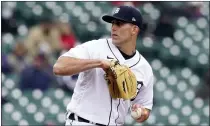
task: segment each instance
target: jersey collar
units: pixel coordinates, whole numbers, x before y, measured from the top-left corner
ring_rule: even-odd
[[[112,43],[112,39],[110,39],[112,38],[108,39],[108,42],[110,49],[117,60],[120,60],[118,61],[122,64],[125,64],[129,66],[130,67],[135,67],[133,66],[137,65],[141,58],[141,56],[138,51],[139,50],[136,50],[136,54],[131,58],[126,60],[122,55],[118,48]]]

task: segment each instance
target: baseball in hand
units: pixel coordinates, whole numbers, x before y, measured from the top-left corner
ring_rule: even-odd
[[[136,110],[132,111],[131,110],[131,114],[132,118],[137,119],[141,117],[141,108],[137,108]]]

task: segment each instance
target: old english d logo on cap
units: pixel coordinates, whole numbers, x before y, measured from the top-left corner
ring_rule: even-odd
[[[118,20],[123,21],[129,23],[131,23],[138,26],[140,28],[142,28],[142,17],[140,12],[137,8],[130,6],[120,6],[118,7],[117,7],[113,14],[114,15],[106,15],[102,16],[102,18],[105,22],[112,23],[113,20]]]
[[[114,14],[119,12],[120,8],[117,8],[114,12]]]

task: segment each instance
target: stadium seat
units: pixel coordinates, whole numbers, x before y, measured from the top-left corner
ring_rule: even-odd
[[[36,105],[37,104],[31,103],[29,103],[26,107],[26,112],[29,114],[34,114],[38,109]]]
[[[181,29],[176,29],[173,36],[174,36],[175,41],[176,39],[176,43],[182,44],[181,43],[185,36],[184,31]]]
[[[192,125],[199,125],[200,123],[200,117],[195,113],[193,114],[189,117],[189,123],[190,121]]]
[[[193,36],[191,35],[195,34],[196,30],[197,30],[195,25],[190,23],[186,26],[185,30],[188,35]]]
[[[190,116],[190,115],[192,112],[192,107],[188,105],[186,105],[181,108],[181,112],[183,116]]]
[[[3,105],[2,114],[2,118],[4,125],[15,125],[16,123],[16,121],[12,119],[11,115],[15,110],[15,108],[13,104],[9,102]]]
[[[192,89],[188,89],[185,93],[184,95],[186,100],[191,101],[195,98],[195,94],[193,90]]]
[[[24,119],[21,119],[18,123],[19,126],[28,125],[29,125],[28,121]]]
[[[37,92],[37,89],[34,90],[25,90],[24,89],[23,94],[25,97],[23,97],[24,102],[25,101],[29,101],[27,102],[28,104],[31,103],[36,104],[38,107],[39,109],[41,105],[40,101],[41,97],[40,99],[41,95],[42,94],[37,93],[35,97],[35,93]]]
[[[64,96],[65,95],[63,90],[58,88],[59,89],[56,89],[54,93],[54,97],[59,100],[63,98]]]
[[[57,115],[60,110],[60,107],[56,104],[52,104],[49,108],[49,112],[54,115]]]
[[[11,93],[12,97],[14,100],[18,100],[22,95],[22,91],[20,89],[16,88],[14,89],[13,89]]]
[[[45,6],[49,9],[53,9],[57,4],[57,3],[53,1],[47,2],[49,1],[45,2]]]
[[[22,119],[22,115],[21,112],[20,112],[16,110],[11,114],[12,119],[17,122],[21,120]]]
[[[79,19],[82,24],[86,24],[90,21],[90,17],[89,13],[85,13],[85,11],[79,18]]]
[[[12,113],[14,110],[14,105],[11,103],[9,102],[3,105],[3,111],[6,113]]]
[[[170,106],[163,105],[165,106],[161,106],[159,110],[161,116],[169,117],[167,116],[170,114],[170,110],[172,110],[168,107]]]
[[[179,121],[179,116],[175,114],[172,114],[168,116],[168,124],[173,125],[177,125]]]
[[[18,99],[18,101],[19,105],[23,107],[24,108],[29,104],[29,100],[28,97],[24,96],[22,96],[22,97]]]
[[[174,95],[173,91],[170,89],[168,89],[164,91],[163,94],[163,98],[167,101],[171,100],[172,98],[173,100]]]
[[[13,90],[15,88],[15,84],[13,80],[9,78],[7,78],[4,83],[5,87],[9,90]]]
[[[10,33],[4,33],[6,34],[2,34],[2,52],[5,54],[7,54],[11,52],[12,50],[12,46],[15,42],[14,38],[15,40],[15,36]]]
[[[65,97],[63,100],[63,106],[66,107],[70,101],[71,99],[71,97]]]
[[[33,117],[34,120],[36,125],[40,125],[43,124],[43,123],[45,119],[45,115],[41,112],[37,111],[39,112],[37,112],[33,115],[34,119]]]
[[[63,5],[64,10],[68,13],[71,14],[72,13],[71,8],[72,10],[75,6],[75,2],[73,1],[67,1],[69,2],[64,2]]]
[[[57,114],[57,121],[61,124],[65,123],[65,120],[66,116],[64,112],[61,112]]]
[[[209,50],[209,38],[207,37],[205,37],[202,42],[202,45],[204,49]],[[208,52],[207,52],[208,54],[210,53]]]
[[[203,108],[203,112],[206,117],[209,117],[209,106],[207,105],[206,104]]]
[[[169,75],[166,79],[168,86],[172,87],[170,88],[172,89],[176,89],[174,88],[178,81],[178,79],[176,75],[170,74],[172,75]]]
[[[5,74],[3,73],[1,73],[1,81],[3,84],[6,78]]]
[[[177,97],[173,98],[172,103],[172,107],[177,110],[178,109],[179,110],[181,108],[182,104],[183,103],[181,98],[176,96]]]
[[[153,125],[156,124],[156,117],[152,112],[147,121],[148,126],[149,125]]]
[[[32,91],[32,95],[33,99],[38,100],[40,100],[43,96],[43,92],[39,89],[35,89]]]
[[[187,18],[183,16],[179,17],[177,20],[177,24],[178,28],[184,28],[188,25],[188,21],[189,22]]]
[[[199,18],[196,22],[196,26],[197,24],[198,28],[203,29],[207,27],[207,20],[203,17]]]
[[[185,92],[188,88],[188,83],[187,85],[186,81],[182,80],[180,80],[177,85],[177,91],[180,92]]]
[[[199,86],[200,82],[201,83],[200,79],[197,75],[193,74],[195,75],[190,76],[188,82],[189,80],[189,83],[193,86],[191,87],[195,87]]]
[[[151,67],[153,68],[154,72],[155,72],[159,71],[162,67],[162,62],[158,59],[153,59],[151,62]]]
[[[2,87],[2,97],[6,97],[7,96],[9,92],[7,88],[3,86]]]
[[[113,9],[113,7],[110,2],[104,2],[106,3],[99,2],[95,2],[95,6],[97,6],[101,8],[102,12],[109,14],[112,13]]]
[[[41,103],[41,104],[43,108],[47,108],[51,106],[52,102],[51,98],[47,96],[46,96],[42,98]]]
[[[164,66],[159,70],[160,77],[164,79],[168,77],[170,75],[170,71],[168,67]]]
[[[160,47],[162,47],[158,42],[154,42],[152,38],[148,37],[144,37],[144,39],[143,37],[141,41],[140,39],[138,40],[137,41],[136,47],[139,52],[145,57],[158,57],[159,51],[159,50],[163,49]]]

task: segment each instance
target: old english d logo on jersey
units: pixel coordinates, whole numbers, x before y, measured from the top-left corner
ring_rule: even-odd
[[[137,95],[135,96],[137,96],[139,92],[141,87],[143,86],[143,82],[141,81],[137,81]],[[134,98],[130,100],[132,101],[136,98],[134,97]]]
[[[137,81],[137,93],[138,95],[140,88],[143,86],[143,82],[141,81]]]

